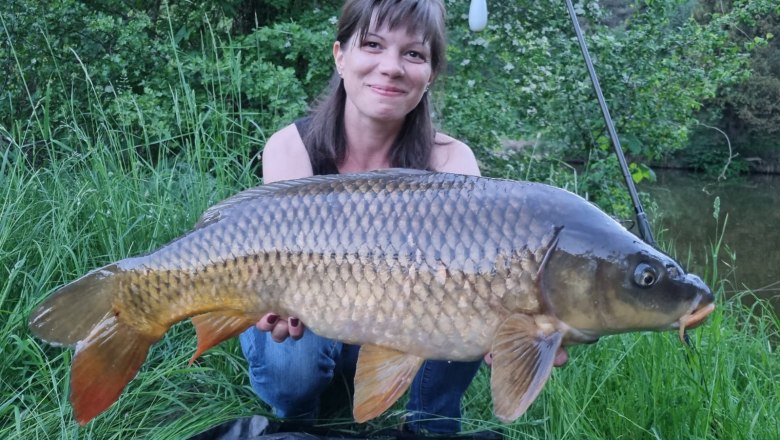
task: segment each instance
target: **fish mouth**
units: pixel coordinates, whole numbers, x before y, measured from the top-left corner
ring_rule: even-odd
[[[708,301],[706,305],[701,305],[702,296],[700,295],[693,304],[690,310],[677,321],[676,324],[679,328],[679,337],[682,343],[686,346],[685,335],[686,329],[698,327],[716,308],[714,303]]]

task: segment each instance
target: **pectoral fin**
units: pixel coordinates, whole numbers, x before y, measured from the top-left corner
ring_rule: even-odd
[[[545,316],[534,317],[516,313],[502,323],[497,333],[492,350],[493,357],[491,379],[491,388],[494,405],[494,412],[497,418],[506,423],[513,421],[522,415],[539,394],[551,373],[556,352],[561,343],[562,335],[553,325],[551,320]]]
[[[213,312],[194,316],[191,320],[196,330],[198,345],[195,353],[189,362],[189,366],[204,352],[222,342],[238,335],[256,323],[261,316],[235,313]]]
[[[354,383],[355,387],[353,415],[357,422],[361,423],[377,417],[394,404],[408,388],[424,360],[420,357],[381,347],[369,345],[364,345],[360,349]]]

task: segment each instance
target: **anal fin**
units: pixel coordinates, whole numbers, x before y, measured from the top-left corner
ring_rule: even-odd
[[[360,349],[355,377],[355,389],[353,415],[356,421],[360,423],[370,420],[380,415],[397,401],[409,387],[424,360],[423,358],[391,349],[372,345],[364,345]]]
[[[196,330],[198,345],[195,353],[189,362],[190,366],[202,354],[206,351],[222,342],[238,335],[256,323],[262,317],[255,314],[246,314],[235,312],[212,312],[194,316],[191,320]]]
[[[493,344],[492,355],[491,389],[496,417],[507,423],[515,420],[523,414],[540,393],[551,373],[556,353],[561,344],[562,334],[555,328],[552,319],[542,314],[534,317],[522,314],[515,314],[506,319],[500,326]]]

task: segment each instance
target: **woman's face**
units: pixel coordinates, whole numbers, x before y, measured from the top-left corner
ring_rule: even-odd
[[[428,43],[423,43],[422,35],[411,35],[401,28],[390,31],[385,27],[378,29],[372,24],[364,40],[358,42],[358,35],[353,35],[345,45],[335,42],[333,50],[337,69],[341,72],[347,96],[345,115],[371,118],[387,122],[403,120],[406,115],[417,106],[432,78],[432,70],[430,60],[431,49]]]

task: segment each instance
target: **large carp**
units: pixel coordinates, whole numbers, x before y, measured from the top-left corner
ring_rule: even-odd
[[[83,425],[111,405],[145,361],[149,347],[175,323],[192,316],[199,340],[196,355],[249,327],[268,311],[298,318],[319,335],[361,346],[355,380],[354,418],[361,422],[380,415],[404,393],[424,359],[463,361],[479,359],[489,351],[493,354],[491,385],[495,415],[503,421],[511,421],[523,414],[548,380],[558,346],[596,341],[602,335],[641,330],[685,329],[701,322],[714,308],[712,293],[698,277],[687,273],[672,259],[647,245],[593,205],[571,192],[541,184],[408,170],[387,170],[362,174],[314,177],[265,185],[239,193],[207,210],[191,232],[148,255],[125,259],[96,270],[59,289],[32,313],[29,325],[36,336],[52,344],[76,345],[71,374],[71,399],[76,419]]]

